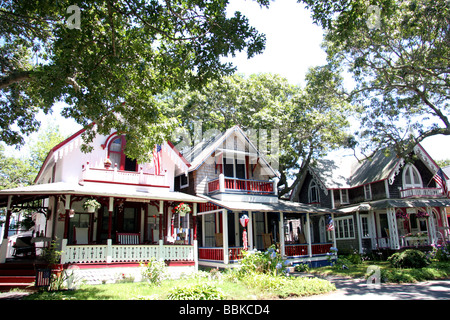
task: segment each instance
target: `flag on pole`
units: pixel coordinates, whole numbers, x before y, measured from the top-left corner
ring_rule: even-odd
[[[157,144],[158,145],[155,145],[153,152],[153,162],[155,171],[155,175],[160,175],[161,173],[161,145]]]
[[[327,228],[326,226],[327,231],[331,231],[334,230],[334,222],[332,218],[330,217],[329,216],[327,223]]]
[[[442,189],[444,195],[448,197],[448,193],[447,184],[444,173],[443,172],[441,168],[439,168],[439,169],[433,177],[433,178],[438,186]]]

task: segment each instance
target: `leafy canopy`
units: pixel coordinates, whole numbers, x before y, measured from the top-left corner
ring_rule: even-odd
[[[79,1],[57,0],[37,0],[23,1],[3,0],[0,4],[0,139],[10,145],[25,143],[22,136],[37,130],[39,124],[34,115],[40,110],[48,113],[55,102],[64,101],[69,105],[63,111],[63,115],[88,128],[84,137],[89,143],[95,135],[94,128],[100,133],[108,134],[112,128],[128,135],[131,141],[140,142],[127,145],[127,153],[134,158],[147,154],[154,144],[164,139],[176,123],[175,119],[168,119],[155,101],[155,95],[187,84],[194,89],[210,79],[231,73],[235,70],[231,64],[221,62],[220,58],[246,49],[249,58],[263,51],[265,44],[265,36],[257,32],[240,12],[235,12],[233,16],[227,17],[226,12],[227,1],[169,0],[165,1],[147,0],[116,0]],[[255,0],[262,6],[268,6],[269,0]],[[97,126],[87,126],[94,121]]]
[[[354,0],[324,1],[300,0],[311,10],[314,21],[326,30],[324,45],[328,55],[328,59],[337,72],[347,71],[353,76],[355,84],[348,96],[349,101],[361,107],[361,129],[358,134],[364,139],[363,148],[368,150],[381,147],[393,146],[398,154],[404,155],[411,151],[413,146],[427,137],[440,134],[450,135],[449,109],[450,87],[450,2],[443,0],[420,0],[406,1],[384,0],[376,1]]]

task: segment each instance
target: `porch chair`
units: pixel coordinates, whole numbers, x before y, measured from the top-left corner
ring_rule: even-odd
[[[34,243],[31,242],[32,237],[18,237],[13,245],[14,251],[13,256],[17,257],[18,254],[22,254],[23,256],[30,255],[35,255],[35,247]]]
[[[262,234],[263,244],[264,250],[268,249],[270,246],[274,244],[273,241],[272,233],[264,233]]]
[[[85,228],[75,227],[74,225],[73,239],[73,243],[78,245],[85,244],[89,244],[89,228]]]
[[[140,244],[140,233],[121,233],[117,232],[116,235],[116,241],[118,244],[129,245],[133,245]]]
[[[215,235],[215,239],[216,247],[223,247],[223,233],[216,233]]]

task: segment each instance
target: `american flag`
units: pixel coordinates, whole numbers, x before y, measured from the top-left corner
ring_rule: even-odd
[[[161,173],[161,145],[157,144],[158,145],[155,145],[153,152],[153,160],[155,172],[155,175],[160,175]]]
[[[433,178],[438,186],[443,189],[443,194],[447,196],[447,197],[449,196],[448,193],[447,185],[446,181],[445,176],[441,168],[439,168],[439,169],[433,177]]]
[[[331,231],[334,230],[334,222],[332,218],[330,217],[329,216],[327,223],[327,231]]]

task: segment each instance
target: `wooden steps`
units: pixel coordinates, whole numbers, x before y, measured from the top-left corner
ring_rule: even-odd
[[[35,286],[36,274],[35,269],[33,263],[5,263],[0,265],[0,292],[5,292],[15,288],[26,290],[31,290],[35,289],[34,284]]]

